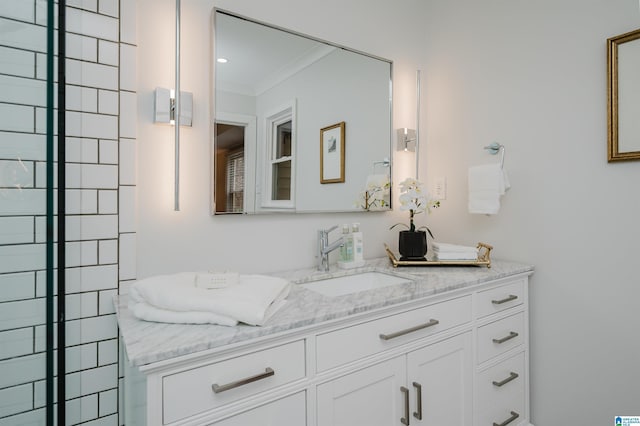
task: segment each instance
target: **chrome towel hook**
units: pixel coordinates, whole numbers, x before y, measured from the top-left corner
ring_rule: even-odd
[[[500,164],[502,169],[504,166],[505,149],[504,145],[500,144],[496,142],[493,142],[493,143],[489,145],[484,147],[484,149],[488,151],[491,155],[495,155],[499,152],[501,152],[501,159]]]

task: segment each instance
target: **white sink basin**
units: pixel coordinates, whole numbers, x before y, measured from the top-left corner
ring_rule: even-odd
[[[339,296],[364,291],[410,282],[412,281],[409,279],[379,272],[366,272],[357,274],[321,280],[303,284],[301,286],[312,291],[328,296]]]

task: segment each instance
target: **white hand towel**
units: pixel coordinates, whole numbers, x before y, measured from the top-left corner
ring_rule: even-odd
[[[225,325],[234,325],[234,321],[254,325],[263,325],[282,305],[292,286],[287,280],[275,277],[256,275],[240,275],[238,284],[219,289],[203,289],[195,286],[195,272],[152,277],[137,281],[130,289],[130,306],[134,314],[138,313],[150,320],[165,322],[210,323]],[[139,303],[143,306],[136,307]]]
[[[469,167],[468,178],[469,195],[468,202],[468,208],[470,213],[479,214],[497,214],[500,208],[500,198],[510,187],[507,175],[503,168],[500,164],[496,163],[487,164]]]
[[[476,247],[459,245],[444,243],[433,242],[432,244],[435,260],[477,260],[478,256],[478,250]]]
[[[478,249],[472,246],[465,246],[446,243],[433,242],[432,245],[433,250],[437,252],[454,252],[473,253],[477,253]]]
[[[434,258],[437,260],[477,260],[478,258],[477,253],[464,253],[460,252],[456,253],[452,252],[450,253],[434,253]]]

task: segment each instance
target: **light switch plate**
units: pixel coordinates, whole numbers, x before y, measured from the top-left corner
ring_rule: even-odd
[[[446,200],[446,177],[439,177],[435,179],[434,186],[433,195],[435,199],[440,200]]]

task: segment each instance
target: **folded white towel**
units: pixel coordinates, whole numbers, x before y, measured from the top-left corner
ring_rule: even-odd
[[[485,214],[497,214],[500,208],[500,198],[510,187],[508,177],[503,167],[498,163],[493,163],[489,164],[473,166],[469,168],[468,177],[469,196],[468,201],[468,208],[470,213]]]
[[[225,288],[232,285],[236,285],[239,281],[240,274],[236,272],[208,272],[204,273],[197,273],[195,277],[195,283],[196,287],[211,289]]]
[[[198,323],[211,323],[223,325],[234,325],[238,322],[254,325],[263,325],[282,305],[292,286],[287,280],[275,277],[256,275],[240,275],[238,284],[219,289],[206,289],[195,286],[195,273],[180,273],[151,277],[137,281],[131,288],[129,306],[136,317],[152,321],[165,322]]]
[[[432,242],[432,247],[435,252],[466,253],[473,253],[477,254],[478,250],[477,247],[469,246],[458,245],[447,243]]]
[[[157,308],[143,301],[134,303],[129,306],[134,316],[145,321],[169,323],[200,324],[214,324],[228,326],[234,326],[238,324],[238,321],[232,318],[223,316],[210,312],[183,312]]]
[[[437,260],[477,260],[478,258],[477,253],[473,254],[474,253],[434,253],[434,259]]]
[[[477,260],[478,256],[478,248],[470,246],[466,246],[444,243],[433,242],[432,247],[435,260]]]

